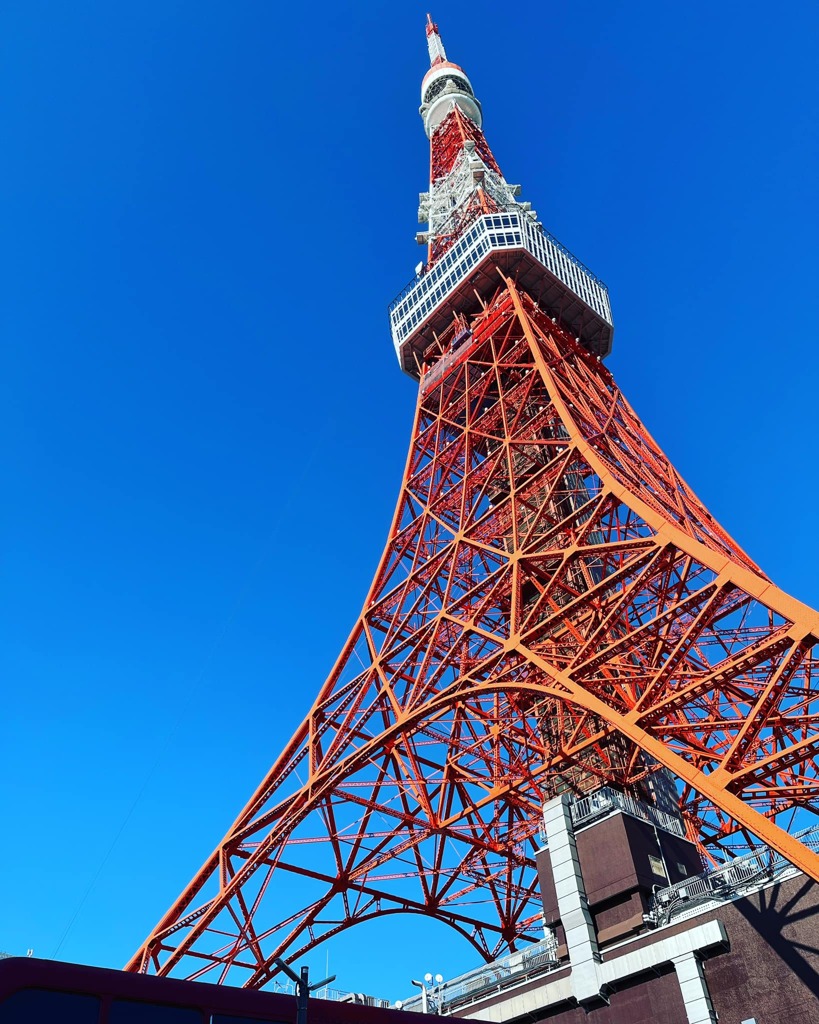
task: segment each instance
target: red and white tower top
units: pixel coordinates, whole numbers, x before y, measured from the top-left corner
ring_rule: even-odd
[[[479,129],[482,123],[481,104],[476,99],[469,79],[461,67],[447,60],[445,49],[437,26],[428,13],[426,31],[430,62],[430,68],[422,80],[421,91],[421,111],[427,136],[430,137],[456,102]]]
[[[430,145],[430,189],[420,195],[418,221],[428,226],[415,237],[429,249],[416,277],[390,306],[391,328],[400,366],[413,377],[422,377],[435,358],[436,339],[457,314],[469,314],[495,293],[499,283],[498,270],[517,279],[539,304],[594,353],[604,357],[610,350],[613,330],[607,288],[543,227],[530,203],[518,201],[521,186],[508,184],[483,134],[483,109],[463,68],[449,60],[437,25],[428,14],[426,29],[430,66],[422,80],[420,113]]]

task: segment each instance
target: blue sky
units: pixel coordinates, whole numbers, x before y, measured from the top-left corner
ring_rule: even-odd
[[[0,866],[5,884],[0,949],[119,967],[215,845],[305,712],[353,622],[383,545],[402,471],[414,403],[414,386],[395,366],[385,309],[422,254],[413,241],[418,191],[425,188],[429,153],[416,107],[425,66],[424,5],[230,3],[8,0],[0,13],[2,420],[4,677]],[[817,498],[817,86],[814,68],[819,9],[813,4],[547,4],[441,0],[433,10],[451,58],[464,65],[483,104],[487,137],[509,181],[520,182],[548,228],[609,284],[617,328],[610,367],[646,424],[714,514],[784,590],[819,605]],[[340,987],[398,998],[427,970],[451,976],[472,966],[470,950],[436,924],[392,920],[353,931],[328,951]]]

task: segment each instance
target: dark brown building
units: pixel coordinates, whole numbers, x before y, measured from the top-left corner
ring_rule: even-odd
[[[499,1023],[546,1020],[566,1024],[819,1024],[819,886],[770,853],[746,857],[704,873],[696,848],[684,838],[677,818],[607,790],[574,803],[566,796],[551,801],[543,810],[548,845],[538,855],[546,927],[554,930],[556,941],[551,960],[533,971],[513,970],[471,996],[463,979],[449,1008],[454,1015]],[[819,841],[817,830],[806,841]]]

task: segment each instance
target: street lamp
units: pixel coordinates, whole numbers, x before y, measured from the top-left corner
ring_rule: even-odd
[[[429,972],[424,975],[423,981],[413,980],[410,982],[421,990],[421,998],[422,1012],[427,1013],[432,1012],[438,1014],[441,1012],[441,986],[444,980],[440,973],[433,975]],[[433,982],[435,983],[434,998],[430,1000]]]
[[[428,995],[426,986],[424,982],[413,979],[410,982],[415,986],[419,987],[421,991],[421,999],[422,1011],[424,1014],[428,1013]]]
[[[307,1024],[307,1010],[309,994],[315,990],[325,986],[335,979],[335,975],[329,977],[318,983],[311,985],[309,981],[309,969],[306,965],[300,968],[300,975],[296,975],[294,971],[282,959],[277,957],[273,962],[288,976],[295,986],[297,1005],[296,1024]]]

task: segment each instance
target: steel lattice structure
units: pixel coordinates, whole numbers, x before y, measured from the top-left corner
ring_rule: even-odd
[[[393,306],[393,331],[402,365],[419,379],[419,396],[404,476],[386,548],[356,626],[307,717],[218,847],[131,961],[128,969],[261,986],[273,977],[277,955],[292,960],[331,936],[374,916],[401,912],[431,915],[457,929],[486,959],[539,936],[540,907],[533,861],[542,803],[556,792],[612,785],[651,800],[658,772],[672,772],[689,833],[704,849],[737,838],[762,840],[818,880],[819,860],[780,826],[784,813],[818,808],[819,692],[816,685],[819,614],[779,590],[711,517],[645,429],[599,358],[611,345],[605,288],[549,236],[503,178],[481,131],[480,107],[462,70],[447,61],[436,27],[429,23],[431,68],[422,86],[423,113],[432,148],[430,192],[422,196],[431,262]]]

